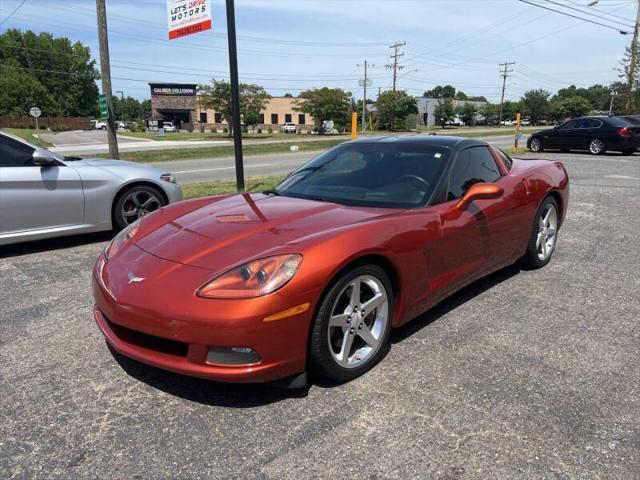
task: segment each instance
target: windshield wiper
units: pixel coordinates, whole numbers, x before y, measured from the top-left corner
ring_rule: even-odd
[[[74,161],[83,160],[83,158],[78,156],[63,156],[64,160],[69,161]]]
[[[275,189],[268,189],[261,192],[265,195],[269,195],[280,196],[282,195]]]

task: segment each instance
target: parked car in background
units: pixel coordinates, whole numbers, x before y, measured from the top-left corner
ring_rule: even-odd
[[[163,122],[163,128],[166,133],[169,132],[177,132],[177,129],[175,125],[171,122],[165,122],[167,121]]]
[[[107,125],[105,121],[99,120],[92,120],[92,123],[91,128],[94,129],[101,130],[105,130],[107,129]]]
[[[286,122],[282,125],[281,129],[283,133],[291,133],[295,134],[296,132],[296,126],[294,123],[290,122]]]
[[[133,223],[143,216],[164,206],[182,200],[182,193],[173,176],[166,171],[138,163],[104,159],[85,159],[77,157],[64,157],[0,131],[0,245],[61,236],[115,229],[119,230]]]
[[[627,155],[633,154],[640,145],[640,124],[634,123],[627,118],[614,116],[587,116],[569,120],[560,125],[553,128],[539,131],[532,134],[527,141],[528,148],[533,152],[540,152],[546,149],[555,149],[563,151],[578,150],[586,150],[595,155],[603,154],[609,151],[617,151]]]

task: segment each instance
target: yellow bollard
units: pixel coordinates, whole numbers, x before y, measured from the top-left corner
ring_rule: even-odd
[[[358,122],[357,120],[358,116],[357,112],[353,112],[352,115],[352,128],[351,137],[354,141],[357,137],[357,126]]]

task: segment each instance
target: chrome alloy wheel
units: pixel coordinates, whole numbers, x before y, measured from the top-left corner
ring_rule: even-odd
[[[555,247],[557,236],[558,217],[556,208],[554,204],[550,203],[545,208],[540,216],[537,236],[536,241],[536,250],[538,258],[542,261],[547,260],[552,254]]]
[[[542,144],[541,140],[537,138],[533,138],[530,143],[530,148],[532,152],[537,152],[541,151]]]
[[[331,310],[331,314],[328,324],[328,341],[331,354],[336,363],[343,368],[355,368],[362,365],[375,355],[381,346],[381,341],[388,326],[389,320],[389,301],[388,294],[382,282],[373,276],[363,275],[356,278],[345,287],[336,298]]]
[[[602,153],[605,147],[604,142],[600,139],[597,138],[590,141],[589,148],[590,153],[594,154],[598,154]]]
[[[121,215],[125,224],[128,225],[134,222],[145,215],[154,211],[163,206],[163,203],[156,195],[146,190],[137,190],[135,189],[129,192],[122,203]]]

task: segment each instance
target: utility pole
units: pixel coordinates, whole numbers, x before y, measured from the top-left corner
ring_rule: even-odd
[[[391,56],[393,63],[384,66],[388,69],[393,69],[393,85],[392,89],[395,93],[396,90],[397,78],[397,71],[402,70],[405,66],[399,65],[398,61],[399,57],[404,56],[404,53],[399,53],[400,48],[406,45],[406,42],[403,42],[394,44],[389,47],[395,51]]]
[[[360,80],[359,83],[364,88],[363,97],[362,120],[362,133],[364,133],[366,129],[366,117],[367,95],[367,87],[371,85],[371,80],[367,77],[368,67],[368,62],[366,59],[364,62],[364,80]],[[371,65],[372,68],[375,65]]]
[[[108,40],[107,21],[105,0],[96,0],[97,22],[100,53],[102,92],[106,95],[106,99],[108,111],[108,117],[106,121],[107,127],[107,137],[110,156],[115,159],[119,159],[119,152],[116,134],[116,129],[113,109],[110,66],[110,61]]]
[[[244,176],[242,141],[241,120],[239,86],[237,56],[234,0],[226,0],[227,25],[229,53],[230,73],[231,98],[232,102],[232,126],[234,141],[235,164],[237,191],[242,193],[245,189]]]
[[[626,114],[632,114],[633,96],[638,74],[637,70],[638,54],[638,41],[640,26],[640,0],[637,0],[637,13],[633,37],[630,52],[630,63],[627,81],[627,88],[628,94],[626,98],[624,110]]]
[[[506,79],[510,76],[509,73],[513,72],[513,69],[510,69],[511,65],[515,65],[515,62],[506,62],[498,64],[502,68],[501,72],[501,76],[503,80],[501,99],[499,114],[498,127],[501,125],[503,114],[504,99],[505,95],[506,83]]]

